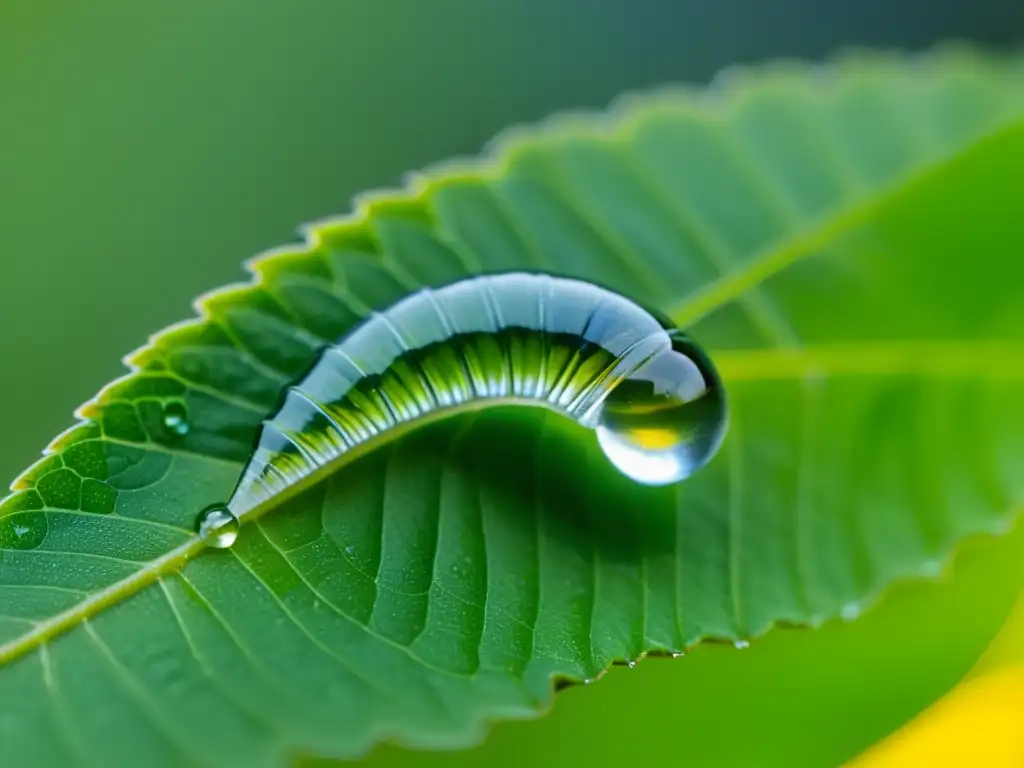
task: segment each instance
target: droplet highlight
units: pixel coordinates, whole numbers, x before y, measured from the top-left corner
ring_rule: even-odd
[[[231,547],[237,539],[240,525],[238,520],[227,507],[220,505],[209,508],[200,514],[197,523],[197,531],[201,539],[210,547],[224,549]]]
[[[163,423],[168,432],[177,436],[182,437],[188,434],[190,430],[187,411],[184,405],[178,402],[173,402],[165,405],[163,411]]]
[[[747,640],[736,640],[733,644],[735,649],[741,650],[746,649],[750,647],[750,642]]]

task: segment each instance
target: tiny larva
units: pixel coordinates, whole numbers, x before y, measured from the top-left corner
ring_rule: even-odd
[[[619,471],[638,482],[656,486],[683,480],[709,461],[721,444],[727,424],[727,405],[721,381],[706,354],[673,324],[621,295],[587,282],[544,274],[518,272],[472,277],[437,289],[424,288],[371,315],[336,344],[325,348],[310,373],[289,389],[281,407],[262,427],[253,453],[229,502],[206,510],[199,518],[199,532],[211,547],[231,546],[241,520],[256,508],[306,485],[330,471],[341,455],[372,446],[381,437],[457,411],[511,403],[551,408],[594,430],[602,450]]]

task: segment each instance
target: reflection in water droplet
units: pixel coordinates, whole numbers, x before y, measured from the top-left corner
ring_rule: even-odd
[[[590,685],[593,681],[592,679],[588,678],[587,678],[582,681],[584,685]]]
[[[672,658],[681,658],[685,656],[685,652],[677,651],[679,652],[674,652],[671,654]]]
[[[671,331],[672,347],[654,356],[613,389],[601,406],[596,429],[599,444],[610,461],[622,472],[637,482],[652,485],[662,485],[683,480],[707,463],[716,453],[723,439],[727,423],[726,401],[723,387],[708,357],[681,332]]]
[[[187,418],[187,412],[183,404],[179,402],[172,402],[164,405],[163,416],[163,422],[166,429],[173,434],[179,436],[184,436],[188,434],[190,427]]]
[[[637,661],[635,660],[629,660],[627,663],[628,668],[632,669],[636,667],[637,665]]]
[[[736,640],[733,644],[736,649],[746,649],[750,647],[750,642],[747,640]]]
[[[213,506],[200,514],[197,523],[197,531],[201,539],[209,546],[222,549],[232,546],[236,539],[239,531],[239,520],[224,506]]]

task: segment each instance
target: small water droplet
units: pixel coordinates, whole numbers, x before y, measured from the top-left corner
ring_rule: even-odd
[[[851,602],[843,606],[840,612],[840,617],[845,621],[852,621],[858,619],[862,611],[860,604],[855,602]]]
[[[636,667],[637,665],[637,661],[635,660],[629,660],[627,663],[628,668],[632,669]]]
[[[671,657],[675,659],[684,657],[686,652],[682,651],[675,651],[677,652],[672,652]]]
[[[37,548],[47,536],[48,530],[48,521],[45,513],[41,511],[25,511],[14,513],[0,518],[0,549],[29,550]]]
[[[727,408],[724,390],[712,363],[696,345],[680,332],[670,332],[671,347],[653,356],[610,391],[596,415],[596,433],[599,444],[606,456],[619,471],[637,482],[652,485],[675,483],[688,477],[712,459],[721,444],[727,425]]]
[[[353,554],[355,549],[353,545],[347,545],[344,549],[345,553],[349,554]]]
[[[593,679],[587,678],[582,681],[584,685],[590,685],[593,681]]]
[[[747,640],[741,640],[736,640],[733,644],[735,648],[740,650],[749,648],[751,643]]]
[[[190,427],[187,417],[187,412],[183,404],[179,402],[172,402],[165,405],[163,411],[163,422],[166,429],[173,434],[179,436],[184,436],[188,434]]]
[[[231,547],[236,540],[239,530],[239,521],[226,506],[218,505],[209,508],[200,514],[197,523],[197,531],[202,540],[208,545],[215,548],[223,549]]]

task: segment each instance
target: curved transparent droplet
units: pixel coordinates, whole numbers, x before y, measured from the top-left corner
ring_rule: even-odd
[[[601,448],[612,463],[623,473],[638,482],[651,485],[660,485],[677,482],[690,476],[712,458],[721,444],[727,423],[727,410],[723,386],[710,361],[702,351],[680,332],[670,331],[671,348],[656,354],[610,391],[598,414],[596,431]]]
[[[187,412],[183,404],[176,402],[172,402],[165,405],[163,411],[163,423],[166,429],[173,434],[179,436],[184,436],[188,434],[190,427],[187,416]]]
[[[601,447],[616,468],[640,483],[659,485],[682,481],[713,458],[726,429],[726,400],[719,378],[707,356],[668,320],[615,292],[579,280],[534,273],[513,273],[474,276],[442,287],[422,289],[371,315],[324,351],[305,377],[288,388],[280,408],[263,424],[253,452],[227,505],[239,519],[295,488],[327,473],[345,454],[417,420],[436,417],[434,412],[481,408],[484,401],[538,405],[561,413],[595,432]]]
[[[222,549],[231,547],[237,538],[239,530],[239,520],[228,510],[227,506],[219,505],[207,509],[200,514],[197,521],[197,531],[201,539],[210,547]]]

